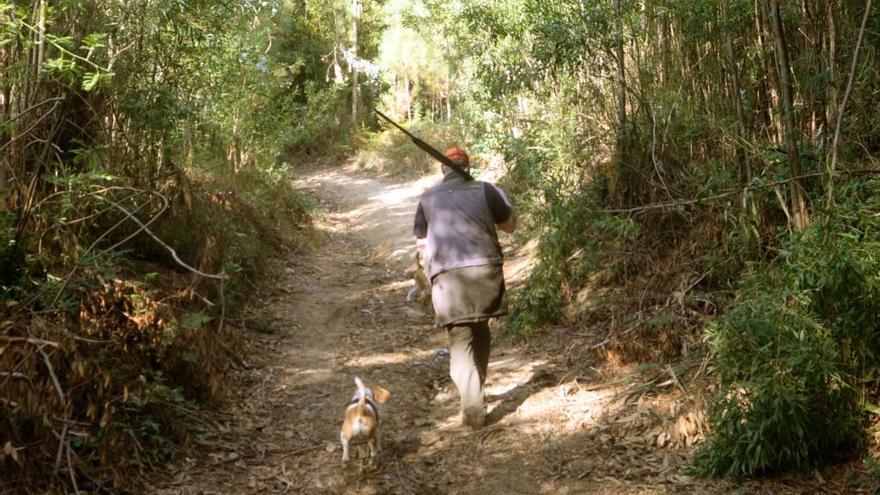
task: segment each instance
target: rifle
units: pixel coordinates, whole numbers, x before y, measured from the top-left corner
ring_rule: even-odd
[[[451,169],[464,179],[468,181],[473,181],[474,179],[471,175],[460,166],[431,146],[422,140],[412,134],[377,109],[374,111],[382,118],[398,129],[410,138],[415,145],[443,164]]]

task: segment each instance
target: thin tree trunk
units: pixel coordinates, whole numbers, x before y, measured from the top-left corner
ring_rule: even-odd
[[[777,142],[782,142],[783,130],[781,120],[777,114],[777,111],[781,106],[779,95],[780,91],[779,89],[778,72],[774,67],[776,63],[770,64],[767,59],[768,47],[767,49],[768,23],[768,8],[766,0],[755,0],[755,6],[757,39],[760,53],[760,57],[764,72],[768,76],[769,84],[767,88],[769,91],[769,101],[765,101],[767,114],[770,124],[770,129],[774,130],[773,139]]]
[[[231,136],[228,143],[227,158],[228,165],[231,166],[233,174],[237,174],[239,171],[239,154],[237,145],[238,141],[239,126],[238,115],[233,115],[232,127],[231,132]]]
[[[191,169],[193,165],[195,157],[194,146],[194,127],[193,118],[191,115],[186,118],[183,131],[182,148],[182,156],[183,164],[185,169]]]
[[[769,0],[771,22],[773,33],[777,66],[782,97],[781,106],[781,112],[783,116],[784,142],[790,166],[790,187],[792,216],[797,230],[803,230],[809,224],[809,216],[806,201],[806,195],[802,185],[802,175],[798,146],[797,128],[793,108],[793,91],[788,53],[778,0]]]
[[[806,68],[808,74],[819,74],[823,69],[822,59],[824,34],[821,29],[820,8],[814,7],[815,0],[802,0],[802,14],[804,18],[802,32],[804,40],[803,48],[806,55]],[[806,104],[805,111],[809,113],[809,142],[815,146],[820,146],[820,129],[826,129],[824,122],[824,90],[820,89],[815,85],[806,85]]]
[[[359,76],[357,63],[358,49],[358,36],[359,23],[362,7],[359,0],[352,0],[351,8],[352,12],[352,38],[351,79],[352,103],[352,126],[355,130],[359,124],[359,118],[358,114],[359,110]]]
[[[8,170],[11,165],[8,153],[4,153],[0,158],[0,212],[5,211],[8,207],[7,203],[8,189]],[[0,88],[0,121],[7,121],[12,117],[10,101],[11,87]],[[7,44],[0,44],[0,77],[4,80],[9,80],[8,71],[8,66],[11,61],[10,52],[11,48],[7,48]],[[0,128],[0,143],[6,143],[11,138],[11,134],[4,128]],[[4,23],[8,21],[8,15],[4,10],[0,14],[0,23]]]
[[[666,85],[671,79],[671,59],[670,38],[671,34],[670,29],[670,22],[668,13],[664,12],[660,24],[661,59],[662,60],[661,69],[661,77],[660,79],[661,85]]]
[[[827,112],[828,106],[828,94],[827,87],[817,89],[815,112],[817,113],[817,131],[815,135],[817,146],[824,150],[826,149],[828,141],[827,137],[830,131],[830,125]],[[823,28],[823,21],[824,17],[819,6],[815,13],[816,18],[815,23],[815,30],[818,36],[817,43],[817,53],[818,58],[816,65],[818,71],[824,71],[827,66],[827,51],[829,44],[829,34]]]
[[[618,93],[617,111],[618,121],[618,135],[617,140],[618,152],[622,153],[626,142],[627,126],[626,99],[627,88],[625,70],[625,58],[623,38],[623,17],[621,5],[621,0],[612,0],[612,3],[616,18],[616,34],[615,49],[618,65],[617,63],[616,81]]]
[[[420,86],[420,74],[417,67],[414,76],[412,79],[412,88],[411,92],[413,104],[412,105],[414,109],[413,114],[414,118],[420,118],[420,116],[415,110],[415,97],[419,94]]]
[[[406,108],[407,118],[408,122],[412,122],[412,95],[410,87],[410,81],[408,73],[404,77],[405,94]]]
[[[39,5],[39,11],[37,23],[37,36],[35,57],[34,64],[34,76],[39,79],[45,55],[46,20],[47,8],[45,0],[40,0]]]
[[[452,117],[451,98],[452,86],[451,77],[455,70],[452,60],[448,31],[448,27],[445,20],[443,29],[444,35],[443,51],[446,64],[446,70],[444,76],[444,89],[441,93],[441,104],[443,104],[445,99],[446,117],[446,121],[451,121]],[[441,121],[442,119],[442,111],[440,111],[441,115]]]
[[[827,32],[828,38],[827,47],[827,67],[830,81],[827,87],[826,96],[826,122],[830,123],[837,121],[838,86],[837,79],[837,47],[838,39],[837,16],[835,9],[836,2],[828,2],[826,15],[827,19]],[[830,133],[830,128],[825,131]]]
[[[833,176],[835,172],[838,154],[838,149],[840,134],[847,103],[851,93],[857,68],[860,49],[872,7],[872,0],[867,0],[865,10],[853,56],[852,65],[843,99],[838,112],[832,148],[832,156],[828,170],[827,200],[828,204],[833,204]]]
[[[739,173],[740,181],[740,185],[744,187],[751,181],[751,167],[747,156],[744,151],[742,144],[746,139],[747,125],[743,105],[738,71],[732,37],[729,24],[732,20],[728,18],[727,0],[722,5],[723,10],[722,13],[724,25],[724,42],[727,61],[729,68],[728,72],[731,85],[732,97],[737,119],[737,133],[740,141],[736,146],[737,161],[740,168]]]

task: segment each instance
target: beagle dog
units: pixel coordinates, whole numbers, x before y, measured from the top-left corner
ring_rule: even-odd
[[[368,386],[358,377],[354,378],[357,388],[355,393],[346,409],[340,435],[343,451],[342,462],[347,463],[350,459],[349,447],[353,444],[367,443],[370,453],[370,458],[375,458],[380,450],[379,417],[377,404],[384,403],[390,395],[389,390],[377,385]]]

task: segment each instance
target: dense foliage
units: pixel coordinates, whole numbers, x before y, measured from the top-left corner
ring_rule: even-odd
[[[875,158],[880,151],[879,24],[867,1],[677,0],[320,1],[36,0],[0,3],[0,422],[3,476],[46,489],[52,483],[126,487],[128,468],[162,459],[187,437],[186,418],[198,417],[193,400],[210,400],[235,356],[236,332],[225,309],[244,297],[271,250],[295,242],[309,207],[288,187],[292,165],[338,151],[341,143],[361,143],[401,167],[426,170],[432,165],[400,135],[377,135],[361,141],[358,132],[378,125],[369,110],[380,106],[440,146],[461,142],[482,155],[503,154],[509,169],[505,185],[539,243],[535,271],[515,299],[509,329],[522,337],[559,318],[595,276],[638,291],[638,317],[610,325],[632,329],[651,321],[641,305],[698,307],[688,293],[703,290],[699,303],[724,312],[704,333],[718,388],[712,415],[714,433],[697,462],[706,473],[742,475],[813,466],[862,444],[876,376],[877,255]]]
[[[707,471],[736,475],[747,473],[774,471],[791,467],[808,468],[831,453],[862,444],[863,438],[861,415],[867,379],[873,380],[878,366],[877,315],[880,310],[880,290],[877,280],[880,240],[876,215],[878,192],[875,186],[846,192],[834,213],[819,215],[811,226],[783,243],[782,252],[761,271],[746,276],[728,312],[711,326],[707,334],[715,355],[714,366],[720,389],[713,413],[717,431],[705,448],[700,466]]]
[[[290,161],[300,162],[305,154],[329,151],[353,129],[350,78],[354,70],[340,54],[339,80],[327,78],[327,52],[352,48],[347,26],[332,24],[350,3],[152,0],[137,2],[35,0],[31,2],[0,2],[0,339],[0,469],[4,490],[18,485],[44,490],[55,484],[72,489],[135,489],[131,469],[163,460],[188,437],[191,424],[202,418],[196,402],[217,399],[227,369],[242,362],[236,350],[241,339],[236,303],[244,299],[271,253],[300,242],[309,205],[290,188]],[[367,54],[373,45],[374,9],[363,12],[361,41]],[[378,91],[378,83],[363,79],[363,103]]]
[[[686,304],[688,290],[716,291],[712,308],[724,307],[726,299],[716,294],[735,294],[733,302],[706,335],[719,387],[713,418],[714,435],[703,451],[700,466],[708,473],[742,475],[815,465],[862,443],[864,410],[869,409],[876,362],[872,262],[878,253],[871,227],[878,141],[878,16],[870,14],[871,2],[744,0],[703,1],[611,0],[605,2],[508,0],[419,4],[435,14],[456,61],[450,79],[458,84],[451,118],[470,129],[475,147],[503,152],[510,166],[508,187],[540,239],[539,262],[528,284],[517,296],[510,328],[519,335],[560,318],[593,273],[607,273],[623,287],[651,282],[637,297],[659,307],[674,293]],[[651,315],[621,325],[646,325]]]

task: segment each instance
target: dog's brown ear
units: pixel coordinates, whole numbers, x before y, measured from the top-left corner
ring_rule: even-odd
[[[374,384],[371,387],[375,400],[380,403],[385,403],[390,396],[391,392],[384,388],[378,385]]]

